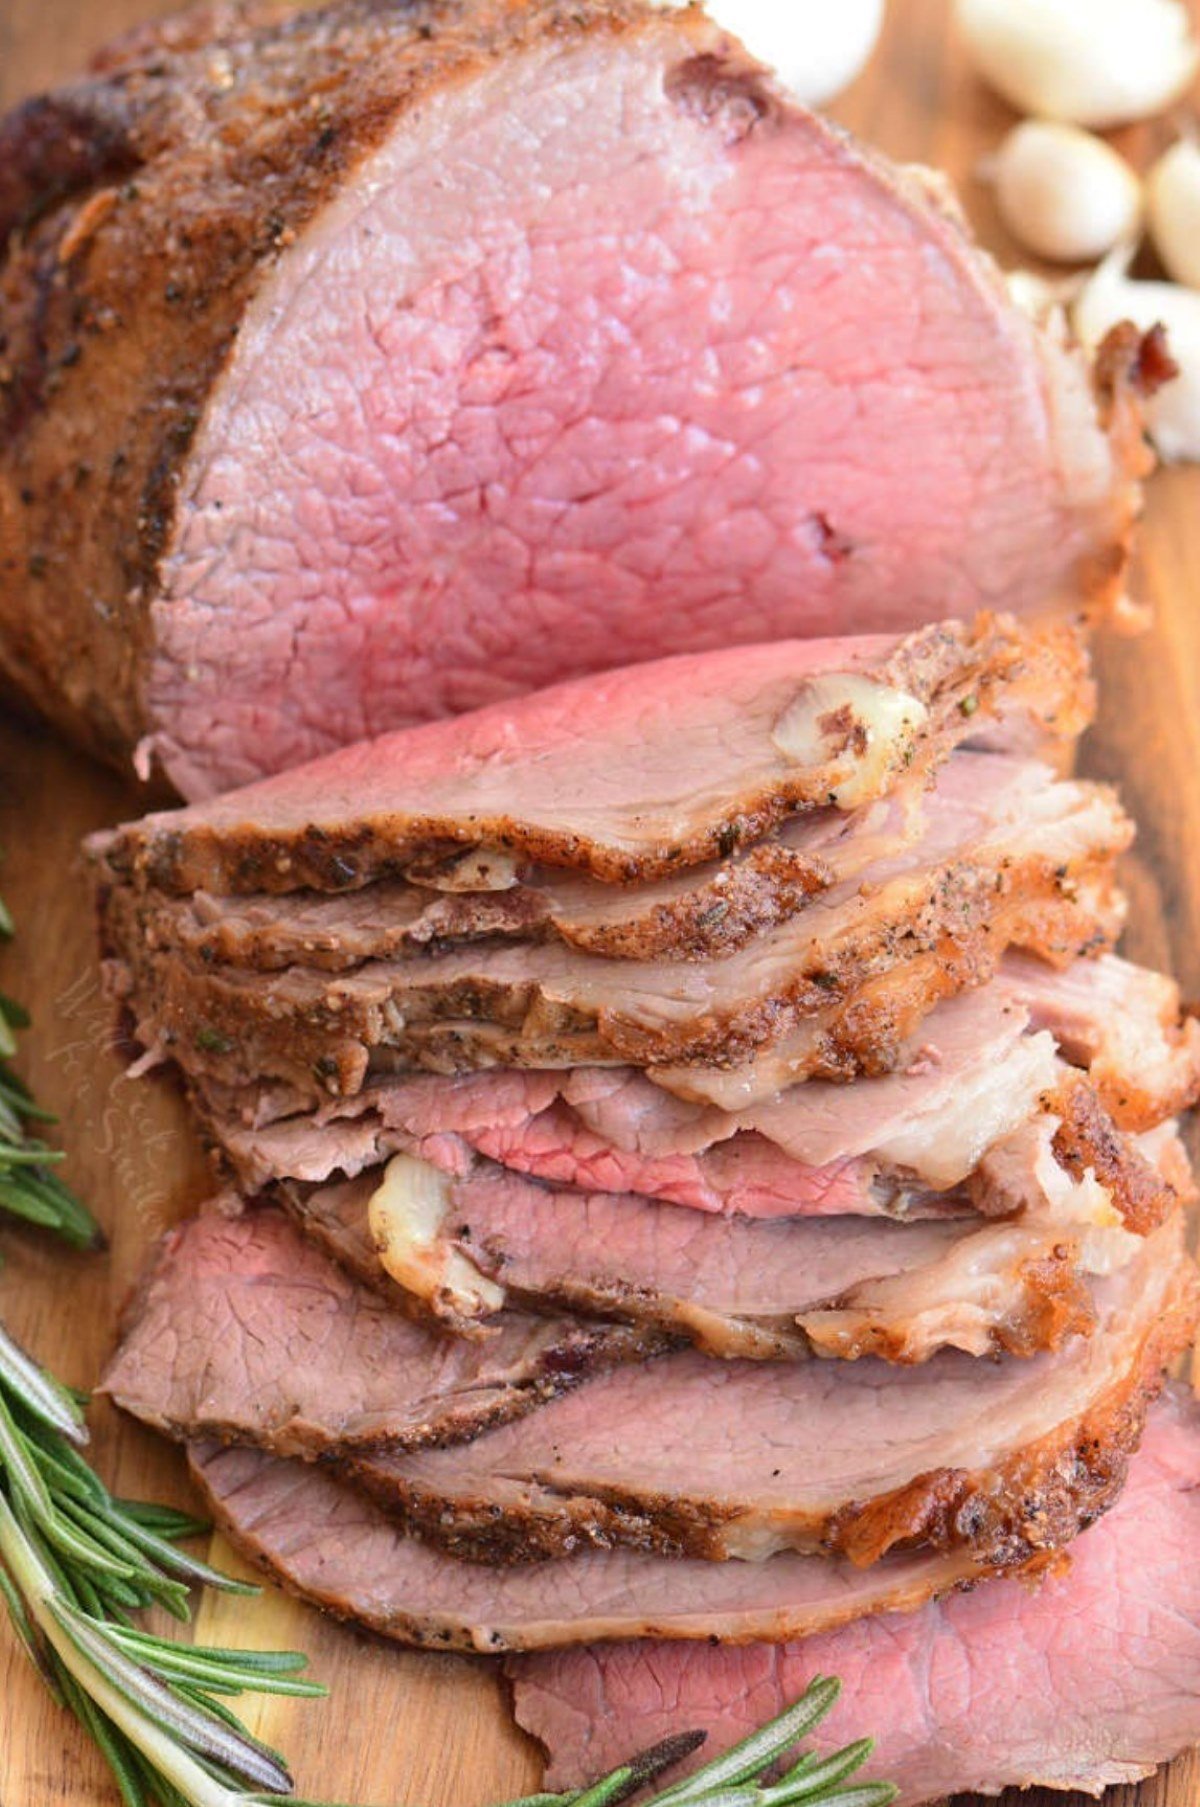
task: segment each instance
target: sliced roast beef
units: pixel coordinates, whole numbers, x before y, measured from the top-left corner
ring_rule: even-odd
[[[1141,448],[1121,410],[1106,434],[1083,361],[1022,315],[954,212],[790,102],[729,37],[701,15],[644,3],[501,6],[493,0],[336,0],[314,11],[219,10],[137,34],[80,82],[20,109],[0,127],[0,272],[7,382],[0,501],[5,526],[5,668],[65,724],[125,760],[138,741],[185,793],[209,793],[404,722],[445,714],[623,659],[863,625],[892,629],[984,605],[1034,610],[1117,596],[1135,498],[1125,462]]]
[[[1093,1230],[1086,1249],[1072,1232],[1084,1227],[1053,1216],[983,1227],[977,1219],[894,1223],[853,1216],[759,1220],[702,1214],[624,1193],[577,1194],[487,1167],[456,1183],[425,1162],[400,1154],[386,1168],[320,1191],[340,1195],[313,1204],[319,1218],[358,1216],[392,1279],[453,1328],[492,1318],[508,1301],[546,1311],[572,1310],[659,1327],[717,1356],[777,1360],[817,1353],[921,1361],[947,1345],[980,1354],[1057,1347],[1069,1333],[1090,1330],[1095,1316],[1084,1276],[1092,1261],[1117,1266],[1137,1249],[1137,1239],[1118,1229]],[[293,1209],[304,1220],[309,1200],[299,1195]]]
[[[982,1572],[961,1552],[899,1554],[863,1571],[845,1559],[782,1554],[763,1564],[715,1564],[618,1549],[582,1552],[564,1564],[524,1564],[495,1567],[465,1563],[409,1535],[365,1496],[332,1478],[328,1471],[279,1459],[261,1450],[191,1445],[191,1470],[214,1516],[244,1555],[286,1586],[329,1611],[407,1644],[484,1652],[543,1649],[639,1636],[708,1640],[801,1637],[877,1612],[904,1610],[979,1579]]]
[[[1074,739],[1091,717],[1092,689],[1080,643],[1064,630],[1025,632],[985,617],[971,626],[947,622],[904,639],[872,637],[735,649],[626,669],[360,746],[215,801],[149,818],[94,838],[91,850],[106,871],[137,885],[185,895],[204,889],[222,894],[289,893],[304,888],[340,893],[384,877],[487,887],[520,862],[544,862],[609,882],[659,881],[758,841],[798,811],[854,810],[887,793],[902,774],[930,772],[951,749],[968,741],[1014,752]]]
[[[104,1377],[102,1389],[129,1411],[170,1434],[253,1437],[287,1453],[316,1453],[335,1439],[349,1446],[416,1446],[468,1436],[528,1409],[609,1362],[631,1359],[656,1347],[655,1338],[613,1325],[562,1323],[510,1314],[492,1339],[471,1341],[434,1334],[349,1277],[296,1232],[280,1212],[262,1211],[229,1219],[215,1210],[189,1221],[164,1238],[125,1316],[122,1343]]]
[[[734,1062],[757,1047],[795,1033],[794,1077],[895,1065],[898,1043],[941,997],[989,975],[1009,942],[1064,959],[1113,934],[1122,914],[1112,883],[1112,859],[1129,841],[1130,827],[1111,794],[1100,787],[1053,781],[1039,765],[980,754],[943,768],[920,845],[889,855],[721,961],[609,961],[555,944],[489,946],[366,966],[340,977],[293,967],[280,974],[250,974],[152,950],[140,936],[134,893],[122,888],[109,893],[105,931],[121,962],[116,984],[127,997],[144,1040],[170,1051],[183,1069],[241,1082],[267,1075],[341,1094],[360,1089],[373,1066],[547,1066],[601,1060]]]
[[[908,1542],[970,1549],[977,1561],[1003,1565],[1064,1544],[1116,1496],[1164,1365],[1189,1342],[1196,1322],[1196,1276],[1184,1257],[1179,1213],[1117,1275],[1096,1284],[1097,1328],[1052,1354],[986,1363],[953,1351],[913,1368],[873,1360],[792,1363],[718,1362],[694,1351],[668,1354],[651,1363],[613,1370],[528,1417],[454,1449],[347,1458],[347,1469],[384,1504],[457,1553],[478,1557],[562,1555],[595,1541],[720,1558],[760,1559],[779,1549],[837,1550],[865,1564]]]
[[[1107,1125],[1094,1100],[1077,1100],[1081,1084],[1067,1082],[1025,1125],[990,1148],[965,1191],[946,1200],[961,1213],[971,1195],[982,1199],[990,1215],[1020,1219],[998,1227],[974,1217],[883,1224],[855,1214],[760,1218],[698,1213],[640,1195],[555,1188],[478,1160],[457,1176],[409,1154],[330,1189],[339,1202],[310,1204],[310,1188],[284,1187],[298,1216],[358,1216],[390,1277],[456,1328],[495,1314],[508,1300],[540,1309],[572,1309],[657,1325],[718,1355],[775,1358],[809,1352],[919,1362],[946,1345],[977,1354],[1056,1347],[1069,1332],[1090,1327],[1094,1317],[1083,1275],[1115,1272],[1179,1202],[1171,1177],[1187,1173],[1186,1155],[1173,1131],[1153,1147],[1162,1172]]]
[[[1177,1391],[1154,1410],[1126,1491],[1110,1513],[1072,1548],[1070,1563],[1035,1588],[1006,1580],[903,1616],[861,1621],[803,1642],[744,1646],[633,1644],[518,1660],[510,1664],[517,1718],[550,1752],[545,1787],[575,1789],[673,1731],[706,1729],[705,1759],[754,1729],[800,1694],[815,1674],[837,1674],[844,1683],[840,1703],[815,1740],[818,1749],[870,1734],[876,1741],[868,1773],[895,1781],[904,1807],[969,1790],[992,1795],[1008,1785],[1101,1791],[1107,1785],[1135,1781],[1200,1739],[1200,1563],[1200,1410]],[[293,1544],[284,1532],[278,1550],[286,1567]]]
[[[1158,1123],[1172,1103],[1191,1104],[1200,1089],[1200,1026],[1179,1025],[1175,988],[1159,975],[1107,955],[1065,970],[1010,953],[993,984],[943,1003],[927,1018],[896,1072],[848,1086],[815,1082],[792,1086],[738,1112],[675,1097],[630,1067],[398,1076],[372,1083],[350,1099],[329,1100],[314,1113],[287,1087],[227,1087],[199,1081],[192,1094],[206,1128],[250,1191],[281,1178],[311,1183],[354,1174],[398,1152],[414,1153],[456,1174],[467,1171],[474,1152],[553,1183],[659,1197],[698,1209],[758,1216],[887,1211],[913,1215],[937,1202],[910,1183],[953,1188],[974,1170],[987,1147],[1024,1121],[1037,1097],[1055,1083],[1053,1044],[1047,1031],[1030,1034],[1030,1015],[1053,1023],[1076,1061],[1097,1055],[1088,1075],[1109,1109],[1124,1114],[1135,1092],[1142,1100],[1135,1123]],[[738,1075],[694,1071],[695,1087],[734,1088]],[[1057,1001],[1069,993],[1076,1021],[1066,1018]]]
[[[1097,1328],[1052,1354],[986,1364],[951,1352],[916,1368],[877,1362],[717,1362],[689,1350],[598,1374],[582,1387],[454,1448],[368,1454],[478,1429],[488,1410],[454,1412],[445,1432],[436,1426],[438,1396],[472,1359],[494,1374],[495,1347],[430,1337],[398,1378],[379,1364],[380,1337],[410,1337],[415,1328],[382,1299],[333,1271],[326,1258],[269,1215],[250,1228],[186,1229],[155,1268],[104,1387],[133,1413],[179,1436],[220,1435],[312,1457],[328,1454],[411,1526],[458,1553],[488,1558],[560,1555],[592,1543],[615,1543],[705,1557],[761,1558],[780,1548],[841,1550],[866,1563],[909,1541],[970,1550],[973,1561],[1008,1565],[1069,1540],[1117,1491],[1163,1363],[1188,1341],[1196,1317],[1193,1272],[1182,1259],[1178,1217],[1155,1234],[1121,1273],[1096,1284]],[[585,1360],[569,1350],[526,1376],[516,1409],[577,1375]],[[320,1372],[318,1352],[345,1318],[368,1328]],[[293,1313],[311,1297],[315,1316],[297,1357]],[[206,1288],[201,1263],[216,1237],[222,1264],[217,1284]],[[554,1351],[571,1330],[549,1325],[545,1350]],[[340,1313],[324,1303],[335,1288]],[[299,1290],[297,1271],[316,1282]]]
[[[803,909],[809,898],[915,841],[923,828],[922,774],[906,776],[887,797],[848,812],[831,806],[788,819],[761,841],[721,859],[635,886],[623,886],[490,852],[461,853],[401,880],[384,878],[353,892],[332,895],[313,891],[221,897],[202,891],[179,899],[152,888],[139,897],[136,913],[140,933],[149,945],[213,963],[273,972],[294,964],[331,972],[347,971],[371,961],[495,938],[560,940],[577,949],[615,959],[718,959]]]

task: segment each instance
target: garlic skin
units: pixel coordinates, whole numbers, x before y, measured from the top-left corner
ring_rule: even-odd
[[[849,85],[866,65],[878,40],[884,13],[884,0],[838,0],[832,5],[820,0],[706,0],[706,12],[717,24],[740,39],[753,56],[772,68],[797,99],[810,107],[820,107]]]
[[[1171,283],[1129,281],[1125,274],[1133,253],[1127,247],[1111,254],[1083,287],[1072,308],[1072,323],[1078,339],[1093,351],[1111,327],[1127,319],[1145,332],[1160,324],[1167,330],[1167,349],[1180,371],[1145,404],[1146,429],[1163,461],[1200,461],[1200,292]]]
[[[1155,247],[1170,276],[1178,282],[1200,290],[1200,144],[1186,138],[1178,142],[1159,159],[1148,174],[1146,188],[1148,224]]]
[[[1019,112],[1084,126],[1107,127],[1153,116],[1171,104],[1190,83],[1200,63],[1200,52],[1184,0],[955,0],[958,24],[979,73]]]
[[[992,174],[998,207],[1006,226],[1026,248],[1051,261],[1069,263],[1093,261],[1136,232],[1141,216],[1142,188],[1133,170],[1105,141],[1075,126],[1040,119],[1019,124],[1006,136],[993,161]]]

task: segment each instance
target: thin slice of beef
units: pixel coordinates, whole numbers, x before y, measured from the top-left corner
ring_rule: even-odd
[[[1196,1325],[1196,1279],[1183,1254],[1180,1213],[1117,1274],[1096,1284],[1097,1328],[1052,1354],[987,1362],[950,1351],[921,1366],[897,1367],[879,1361],[717,1362],[692,1350],[612,1371],[517,1423],[501,1427],[455,1449],[347,1458],[347,1470],[389,1508],[457,1553],[487,1559],[567,1554],[594,1541],[710,1557],[758,1560],[780,1549],[840,1551],[865,1564],[909,1543],[968,1548],[979,1562],[1004,1565],[1065,1544],[1117,1495],[1165,1364],[1188,1344]]]
[[[343,892],[380,878],[444,874],[471,852],[552,864],[611,883],[657,881],[754,843],[797,811],[858,808],[889,791],[904,773],[931,771],[952,748],[967,742],[1018,752],[1071,741],[1090,719],[1094,693],[1080,641],[1064,629],[1022,630],[985,616],[972,625],[944,622],[903,639],[877,636],[737,648],[622,669],[438,724],[345,748],[334,756],[205,804],[158,815],[94,837],[91,851],[105,870],[130,882],[175,893]]]
[[[501,945],[368,965],[340,978],[294,966],[281,974],[251,974],[149,949],[140,935],[133,892],[123,888],[108,894],[104,933],[120,959],[113,976],[148,1045],[170,1053],[184,1070],[242,1084],[267,1075],[341,1096],[359,1090],[373,1069],[419,1064],[447,1070],[494,1064],[548,1066],[593,1061],[732,1063],[793,1034],[792,1077],[844,1075],[894,1066],[900,1042],[941,998],[988,977],[1010,943],[1063,960],[1112,937],[1123,915],[1112,877],[1114,857],[1129,843],[1131,828],[1110,791],[1051,779],[1039,765],[981,754],[948,764],[940,774],[920,845],[887,856],[720,962],[609,961],[555,944]]]
[[[316,1454],[334,1439],[347,1446],[419,1446],[467,1437],[534,1407],[609,1362],[633,1359],[656,1346],[655,1338],[613,1325],[573,1323],[508,1314],[495,1337],[474,1342],[435,1334],[353,1280],[303,1238],[280,1212],[260,1211],[232,1218],[211,1210],[171,1231],[162,1241],[125,1315],[121,1345],[105,1372],[101,1389],[125,1408],[170,1435],[253,1437],[285,1453]]]
[[[807,1641],[743,1646],[632,1644],[512,1661],[517,1720],[549,1750],[546,1788],[575,1789],[670,1733],[699,1727],[710,1734],[702,1756],[709,1758],[784,1708],[816,1674],[836,1674],[844,1685],[838,1706],[814,1742],[822,1750],[868,1734],[876,1740],[868,1773],[897,1783],[902,1807],[968,1791],[993,1794],[1010,1785],[1087,1790],[1135,1781],[1200,1739],[1200,1563],[1200,1409],[1176,1390],[1153,1410],[1126,1492],[1108,1515],[1073,1546],[1069,1564],[1036,1587],[1007,1580],[902,1616],[864,1620]],[[285,1566],[292,1546],[285,1532],[278,1545]]]
[[[1200,1096],[1200,1025],[1181,1014],[1178,987],[1163,975],[1095,949],[1082,961],[1049,961],[1007,950],[990,991],[995,1000],[1024,1012],[1033,1027],[1052,1033],[1066,1059],[1087,1068],[1106,1108],[1123,1129],[1146,1129],[1190,1107]],[[655,1069],[652,1079],[694,1105],[715,1107],[740,1119],[788,1094],[790,1068],[796,1056],[806,1053],[803,1035],[793,1048],[787,1040],[731,1070],[697,1066]],[[909,1057],[919,1062],[921,1033]]]
[[[843,630],[849,621],[889,630],[985,605],[1035,611],[1118,597],[1142,448],[1123,406],[1102,425],[1084,360],[1026,318],[952,210],[794,104],[704,13],[628,0],[502,5],[496,0],[335,0],[317,9],[220,8],[138,34],[83,80],[19,109],[0,126],[0,324],[6,341],[0,508],[6,527],[1,643],[5,670],[65,725],[125,761],[137,741],[185,794],[209,793],[404,722],[444,715],[580,672],[690,648]]]
[[[989,1151],[969,1187],[946,1202],[961,1213],[971,1195],[982,1197],[990,1214],[1016,1220],[997,1226],[973,1216],[892,1223],[855,1215],[755,1218],[701,1213],[626,1192],[588,1193],[546,1185],[481,1161],[456,1178],[409,1154],[334,1187],[281,1189],[299,1218],[358,1218],[389,1276],[437,1316],[458,1329],[493,1316],[509,1302],[545,1311],[572,1310],[657,1326],[719,1356],[769,1359],[817,1354],[922,1362],[945,1346],[978,1355],[1057,1348],[1069,1333],[1090,1329],[1095,1317],[1085,1276],[1113,1272],[1136,1254],[1139,1235],[1155,1230],[1179,1203],[1170,1176],[1187,1166],[1177,1135],[1154,1148],[1164,1172],[1090,1115],[1067,1085],[1064,1097]],[[1073,1128],[1068,1164],[1057,1156],[1066,1122]]]
[[[907,1610],[986,1575],[960,1553],[901,1553],[864,1571],[844,1559],[783,1554],[764,1564],[714,1564],[621,1550],[581,1552],[567,1564],[490,1567],[460,1561],[409,1535],[367,1498],[320,1469],[280,1459],[260,1450],[191,1444],[191,1471],[212,1514],[242,1553],[280,1583],[328,1611],[406,1644],[484,1652],[536,1650],[641,1636],[691,1640],[779,1638],[809,1635],[872,1613]]]
[[[1118,1265],[1136,1249],[1136,1239],[1115,1228],[1096,1232],[1085,1252],[1068,1218],[981,1226],[977,1219],[896,1223],[851,1216],[759,1220],[707,1215],[622,1193],[578,1194],[492,1169],[455,1184],[429,1165],[400,1154],[383,1169],[293,1200],[297,1219],[358,1218],[391,1278],[452,1329],[490,1319],[508,1303],[551,1313],[565,1310],[649,1325],[692,1342],[712,1356],[767,1360],[794,1359],[813,1353],[921,1362],[945,1346],[980,1355],[1058,1347],[1069,1333],[1091,1330],[1095,1317],[1085,1275],[1089,1259]]]

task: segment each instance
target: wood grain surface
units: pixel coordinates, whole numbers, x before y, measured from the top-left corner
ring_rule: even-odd
[[[28,1346],[74,1384],[91,1383],[113,1335],[116,1314],[151,1238],[201,1200],[208,1176],[196,1141],[169,1084],[124,1081],[99,993],[90,910],[76,849],[85,831],[139,811],[135,791],[26,724],[0,721],[0,883],[19,925],[19,941],[0,960],[0,984],[34,1007],[36,1025],[23,1044],[20,1067],[60,1117],[70,1177],[111,1231],[111,1251],[101,1258],[66,1255],[31,1236],[4,1233],[0,1316]],[[254,1728],[287,1751],[304,1794],[370,1807],[482,1807],[535,1785],[540,1769],[535,1747],[511,1726],[499,1682],[486,1668],[462,1659],[402,1653],[333,1625],[279,1594],[252,1601],[205,1599],[194,1629],[205,1640],[303,1648],[332,1693],[329,1704],[271,1703],[249,1713]],[[1200,470],[1159,473],[1149,485],[1137,590],[1156,610],[1156,631],[1137,641],[1111,641],[1099,652],[1104,704],[1083,758],[1087,771],[1120,781],[1141,829],[1128,874],[1136,908],[1127,943],[1132,955],[1174,969],[1190,997],[1200,999]],[[952,36],[946,0],[891,0],[884,43],[868,71],[835,110],[839,119],[896,157],[938,164],[959,180],[968,210],[984,238],[1006,261],[1017,261],[974,170],[1012,118],[969,74]],[[0,1804],[4,1807],[109,1807],[117,1798],[97,1757],[44,1693],[0,1624]],[[5,105],[67,74],[112,32],[168,9],[154,0],[0,0],[0,103]],[[184,1501],[188,1494],[178,1453],[107,1409],[93,1410],[96,1463],[120,1491]],[[1113,1790],[1112,1807],[1198,1807],[1200,1759],[1184,1758],[1141,1789]],[[1120,147],[1142,164],[1168,132],[1162,123],[1121,133]],[[214,1559],[233,1566],[230,1552],[214,1539]]]

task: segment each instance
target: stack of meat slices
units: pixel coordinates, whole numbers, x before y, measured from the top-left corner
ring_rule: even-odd
[[[1086,666],[1070,632],[988,618],[895,637],[744,648],[637,667],[352,748],[299,771],[95,840],[108,973],[151,1063],[172,1060],[236,1190],[165,1238],[132,1304],[105,1387],[126,1408],[189,1444],[197,1478],[236,1540],[296,1590],[406,1642],[528,1652],[602,1640],[671,1638],[668,1649],[613,1647],[595,1671],[659,1731],[663,1694],[686,1697],[690,1640],[788,1644],[760,1660],[766,1691],[786,1688],[808,1659],[790,1643],[908,1608],[917,1664],[937,1597],[1004,1574],[1042,1570],[1117,1499],[1165,1370],[1194,1334],[1197,1287],[1182,1235],[1191,1175],[1172,1118],[1200,1092],[1200,1028],[1182,1021],[1174,985],[1112,953],[1123,912],[1113,870],[1131,829],[1111,791],[1057,776],[1091,706]],[[600,1746],[585,1672],[549,1656],[521,1659],[519,1702],[571,1783]],[[748,1657],[708,1651],[702,1721],[736,1736]],[[1016,1753],[978,1774],[937,1771],[937,1788],[1030,1778]],[[1129,1749],[1172,1754],[1133,1701]],[[1149,1469],[1148,1496],[1171,1524],[1182,1510]],[[1161,1418],[1159,1445],[1190,1436],[1179,1404]],[[1006,1659],[1033,1633],[1010,1613]]]

